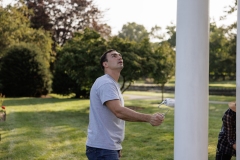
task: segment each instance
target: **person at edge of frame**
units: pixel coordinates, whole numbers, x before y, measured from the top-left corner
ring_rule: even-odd
[[[229,102],[228,105],[229,107],[225,112],[222,118],[222,126],[220,132],[219,131],[218,141],[216,155],[216,160],[231,160],[232,156],[236,156],[236,102]]]

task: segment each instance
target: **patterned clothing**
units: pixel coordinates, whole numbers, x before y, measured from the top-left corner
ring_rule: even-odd
[[[223,122],[221,130],[218,137],[217,152],[217,154],[225,155],[236,156],[236,151],[237,150],[233,149],[233,144],[237,143],[236,142],[236,112],[235,112],[230,109],[228,109],[224,114],[222,118],[222,122]]]

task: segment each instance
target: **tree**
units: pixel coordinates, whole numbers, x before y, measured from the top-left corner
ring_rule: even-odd
[[[153,56],[153,50],[151,46],[151,44],[148,38],[143,40],[139,43],[134,42],[127,39],[123,39],[116,36],[109,40],[108,45],[115,49],[122,54],[124,63],[124,68],[121,72],[121,80],[120,78],[121,84],[121,89],[122,93],[128,89],[134,82],[134,81],[138,80],[143,77],[147,77],[156,67]]]
[[[12,45],[24,42],[27,43],[33,43],[37,45],[42,51],[42,54],[44,54],[45,60],[49,62],[50,63],[52,57],[50,57],[52,51],[51,49],[52,41],[49,33],[41,29],[36,29],[30,28],[30,23],[27,17],[27,15],[31,15],[31,12],[23,5],[21,5],[17,3],[13,6],[10,6],[10,5],[5,8],[0,8],[0,15],[1,13],[0,20],[0,48],[1,46],[0,57],[3,55],[5,50]]]
[[[134,81],[135,80],[139,79],[140,76],[141,78],[141,71],[142,67],[140,61],[141,57],[134,51],[136,51],[135,46],[136,48],[136,43],[125,39],[120,38],[117,36],[113,36],[108,42],[109,49],[110,48],[112,48],[116,50],[122,54],[124,63],[124,68],[121,72],[121,76],[120,80],[121,84],[120,90],[121,88],[122,93],[128,89]]]
[[[235,33],[231,33],[228,28],[221,27],[217,27],[215,23],[211,23],[213,24],[210,24],[210,66],[209,68],[210,80],[214,80],[214,81],[218,80],[222,80],[231,79],[235,77],[236,69],[236,61],[235,63],[236,55],[236,37]]]
[[[139,42],[146,38],[149,38],[149,34],[143,25],[136,24],[135,22],[130,23],[130,22],[128,23],[124,25],[123,25],[122,29],[118,34],[119,37],[131,41]]]
[[[234,3],[226,7],[225,6],[226,10],[224,12],[227,14],[223,16],[219,18],[221,19],[225,19],[229,13],[230,14],[231,14],[237,11],[237,0],[234,0]]]
[[[2,62],[5,55],[8,50],[12,45],[16,45],[24,42],[27,43],[34,45],[32,46],[38,47],[39,52],[38,52],[43,58],[46,62],[47,67],[49,67],[51,61],[53,61],[53,59],[51,56],[50,58],[52,41],[50,36],[49,33],[41,29],[37,29],[30,28],[30,23],[28,17],[31,13],[25,5],[20,5],[20,3],[16,3],[15,5],[9,5],[4,8],[0,6],[0,49],[1,47],[0,54],[0,62]],[[1,67],[0,65],[0,70],[6,70],[9,68],[5,68],[9,65],[2,65]],[[1,74],[0,79],[0,83],[4,77]],[[1,88],[6,87],[2,84],[0,84]]]
[[[29,24],[29,22],[27,18],[23,13],[27,13],[29,11],[24,6],[19,8],[16,6],[12,6],[8,5],[6,8],[0,7],[0,49],[1,47],[0,53],[0,57],[3,56],[4,53],[7,48],[8,47],[12,44],[13,44],[21,37],[18,37],[24,34],[26,30],[23,30],[23,28],[26,28]]]
[[[53,85],[53,90],[55,93],[66,94],[71,93],[75,93],[77,98],[88,98],[89,96],[91,85],[94,83],[95,79],[103,74],[103,72],[99,72],[101,69],[99,62],[101,56],[107,49],[106,41],[95,31],[87,28],[82,32],[76,32],[73,38],[65,43],[62,48],[58,53],[55,69]],[[68,81],[62,81],[66,79]]]
[[[1,80],[3,87],[3,94],[9,97],[33,96],[37,97],[45,93],[45,95],[51,91],[51,74],[49,68],[48,62],[45,60],[43,55],[40,50],[37,46],[33,44],[28,44],[22,43],[20,44],[11,46],[5,55],[2,59],[1,64],[2,67],[0,73]]]
[[[81,31],[87,27],[97,30],[105,36],[110,35],[112,29],[107,25],[101,22],[102,15],[102,11],[101,11],[94,5],[92,0],[61,0],[57,1],[51,0],[25,0],[28,8],[33,10],[35,16],[31,16],[30,19],[32,23],[32,27],[37,29],[39,28],[43,28],[46,30],[51,32],[53,40],[57,44],[62,45],[69,39],[73,37],[74,32]]]
[[[225,73],[227,73],[230,78],[230,80],[235,80],[236,78],[236,44],[237,38],[236,32],[237,26],[237,22],[235,21],[230,25],[226,27],[225,28],[227,34],[226,34],[228,41],[228,52],[229,56],[228,59],[225,60],[225,64],[226,70],[225,68]],[[237,0],[234,0],[232,4],[227,7],[225,11],[226,15],[223,16],[219,19],[225,19],[229,16],[235,12],[237,12]]]
[[[175,51],[174,51],[169,43],[165,41],[165,42],[160,43],[158,48],[155,50],[154,59],[157,66],[157,69],[152,72],[151,73],[155,83],[160,85],[161,86],[162,96],[162,101],[163,99],[164,87],[167,82],[171,79],[175,72]]]
[[[137,44],[136,42],[125,40],[116,36],[106,41],[102,38],[100,34],[90,29],[85,29],[84,32],[76,33],[73,38],[64,44],[62,49],[58,53],[55,70],[53,84],[53,92],[63,94],[75,93],[77,98],[88,98],[91,85],[92,85],[96,78],[105,73],[99,71],[101,70],[99,62],[101,56],[106,50],[111,48],[115,49],[123,55],[124,62],[125,66],[121,74],[121,89],[123,93],[129,86],[136,80],[151,73],[155,66],[154,60],[152,55],[153,51],[150,44],[149,39],[145,39],[140,43]]]
[[[152,27],[150,32],[149,33],[149,38],[152,40],[159,40],[157,41],[161,40],[160,41],[164,38],[164,34],[158,33],[161,31],[161,27],[160,27],[156,25],[153,27]]]
[[[236,80],[236,58],[237,52],[236,50],[237,46],[236,42],[237,44],[237,37],[236,33],[233,32],[233,33],[228,34],[229,40],[228,39],[229,56],[228,60],[226,62],[226,71],[228,74],[230,80]]]
[[[177,47],[176,46],[176,26],[175,26],[172,24],[173,25],[169,26],[166,27],[168,35],[169,35],[169,39],[167,41],[171,46],[173,48]]]

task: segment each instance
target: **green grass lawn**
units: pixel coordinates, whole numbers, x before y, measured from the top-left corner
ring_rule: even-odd
[[[215,82],[209,82],[209,88],[236,88],[236,81],[217,81]],[[158,84],[154,84],[152,80],[151,83],[147,84],[143,81],[137,81],[132,84],[134,85],[142,85],[151,86],[155,86]],[[170,87],[176,86],[175,85],[175,77],[174,77],[168,81],[165,85],[165,86]]]
[[[64,98],[6,98],[4,102],[7,112],[7,120],[4,122],[0,122],[0,132],[1,136],[0,147],[0,159],[8,160],[57,160],[61,159],[78,160],[87,160],[85,153],[85,146],[87,131],[89,108],[89,100],[84,100]],[[174,110],[172,109],[167,115],[163,124],[157,127],[153,127],[147,123],[126,122],[126,126],[125,139],[123,143],[123,156],[120,160],[173,160],[174,136]],[[222,115],[227,108],[227,105],[213,104],[209,104],[209,145],[208,149],[209,153],[209,160],[214,160],[217,138],[221,125],[221,119]],[[158,105],[160,100],[127,100],[126,97],[125,105],[144,113],[150,113],[159,112]],[[214,96],[209,98],[215,100],[228,101],[232,101],[235,97],[226,97]],[[160,93],[140,92],[134,94],[147,95],[160,95]],[[165,95],[168,97],[173,97],[173,95]],[[132,92],[127,92],[125,93],[132,94]]]

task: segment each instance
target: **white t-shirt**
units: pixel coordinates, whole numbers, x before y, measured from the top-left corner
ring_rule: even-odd
[[[106,74],[97,79],[94,83],[91,89],[90,94],[90,107],[89,120],[88,133],[86,145],[92,147],[113,150],[122,150],[121,142],[124,140],[125,121],[118,118],[111,112],[105,104],[105,102],[110,100],[119,99],[124,107],[124,101],[118,83],[108,75]]]

